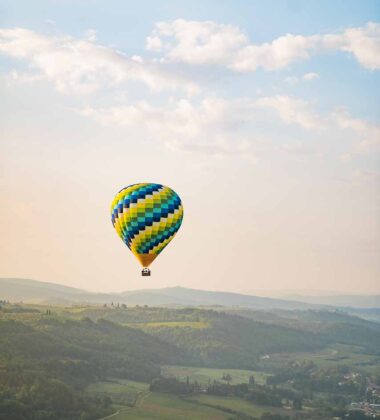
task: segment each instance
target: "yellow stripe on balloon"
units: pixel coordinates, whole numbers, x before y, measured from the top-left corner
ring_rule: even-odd
[[[176,233],[174,233],[174,234],[161,243],[159,244],[155,247],[148,253],[152,254],[159,254],[173,238],[174,237]]]
[[[168,215],[168,217],[161,219],[160,222],[154,222],[152,226],[148,226],[134,237],[131,246],[131,251],[136,253],[138,248],[140,244],[145,242],[148,235],[154,236],[165,229],[169,228],[176,223],[182,216],[183,212],[182,206],[178,209],[176,209],[174,213]],[[149,251],[149,254],[154,253],[151,251]]]

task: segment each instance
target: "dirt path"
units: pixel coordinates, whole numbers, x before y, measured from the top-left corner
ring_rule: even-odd
[[[141,406],[146,398],[148,398],[151,393],[150,391],[142,391],[137,394],[137,396],[133,406],[120,409],[113,413],[105,417],[98,419],[101,420],[106,420],[111,419],[116,416],[120,414],[131,410],[137,408],[141,407]]]

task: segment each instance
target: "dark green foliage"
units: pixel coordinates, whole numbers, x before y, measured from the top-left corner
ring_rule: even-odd
[[[0,319],[0,417],[9,420],[30,420],[96,419],[102,413],[107,414],[110,410],[110,401],[106,399],[101,400],[83,395],[81,391],[85,385],[104,377],[112,376],[147,381],[160,374],[159,364],[173,362],[180,363],[184,361],[184,356],[175,346],[165,343],[138,330],[120,326],[104,320],[92,321],[88,318],[79,321],[69,320],[60,320],[50,316],[40,318],[27,324],[13,320]]]
[[[102,317],[114,322],[131,325],[178,346],[187,354],[187,364],[226,368],[245,368],[250,369],[256,367],[260,356],[277,352],[314,351],[336,343],[351,344],[363,347],[371,354],[376,354],[380,348],[380,325],[337,311],[324,311],[318,310],[265,312],[240,309],[221,308],[217,311],[194,308],[173,309],[169,308],[141,307],[115,308],[92,307],[83,311],[81,316],[85,315],[94,320]],[[193,328],[189,326],[175,326],[175,322],[203,322],[208,328]],[[161,322],[173,322],[174,326],[168,325],[149,325]],[[65,315],[72,316],[68,311]]]
[[[267,382],[271,385],[277,385],[291,382],[293,388],[303,392],[323,392],[333,394],[350,396],[355,399],[364,398],[366,391],[366,380],[364,376],[357,373],[352,377],[348,366],[339,366],[327,368],[317,368],[315,364],[310,362],[291,363],[287,366],[280,369],[278,373],[272,376],[268,377]]]
[[[150,391],[164,392],[173,394],[178,395],[185,395],[194,393],[199,392],[200,388],[199,384],[196,381],[192,383],[188,382],[190,381],[182,382],[174,378],[166,378],[160,377],[153,380],[150,385]]]
[[[84,417],[90,419],[96,419],[100,415],[105,415],[110,413],[108,400],[102,400],[85,396],[81,393],[60,381],[56,379],[51,379],[47,377],[48,373],[38,373],[33,377],[20,369],[17,373],[13,372],[22,385],[18,387],[13,386],[3,387],[7,391],[0,392],[0,418],[10,420],[40,420],[44,419],[55,420],[78,419]]]
[[[347,419],[350,420],[365,420],[369,418],[365,415],[364,411],[360,410],[351,410],[348,414]]]
[[[12,320],[0,320],[0,344],[1,354],[7,357],[33,359],[40,362],[41,366],[48,367],[57,373],[65,371],[69,377],[71,371],[75,377],[79,371],[81,377],[86,376],[90,379],[104,375],[128,377],[132,379],[143,380],[148,380],[160,373],[157,364],[164,363],[180,363],[184,361],[184,356],[175,346],[165,343],[138,330],[118,325],[105,320],[99,320],[95,323],[88,319],[77,321],[67,320],[63,321],[52,318],[44,318],[35,322],[34,327]]]
[[[217,381],[214,381],[210,384],[209,384],[206,390],[208,394],[219,396],[234,396],[246,399],[246,400],[251,401],[257,404],[270,406],[281,407],[281,397],[280,393],[276,390],[266,386],[255,385],[250,387],[245,383],[234,385],[226,383],[221,383]]]
[[[276,406],[280,407],[282,405],[280,396],[276,391],[263,386],[256,386],[249,391],[246,398],[251,401],[258,404],[263,405]]]
[[[124,378],[150,382],[152,391],[168,392],[182,397],[197,393],[207,393],[221,397],[230,396],[257,404],[278,407],[285,405],[297,420],[305,419],[322,420],[346,415],[350,402],[373,398],[366,390],[367,379],[364,373],[346,366],[327,364],[322,368],[311,362],[302,360],[277,364],[261,360],[261,356],[274,353],[316,350],[336,342],[356,345],[355,351],[376,354],[380,346],[380,327],[376,324],[337,312],[309,311],[279,311],[271,313],[236,310],[240,315],[213,310],[194,308],[177,309],[146,307],[126,307],[117,303],[108,306],[64,308],[60,307],[36,307],[3,303],[0,309],[0,419],[42,420],[95,419],[114,410],[110,398],[90,398],[83,393],[84,387],[89,383],[111,377]],[[245,384],[231,385],[235,373],[224,373],[220,382],[209,383],[207,389],[190,380],[184,382],[160,377],[160,364],[217,367],[223,369],[234,368],[258,370],[264,365],[274,376],[268,376],[267,386],[258,385],[252,375]],[[232,418],[244,418],[244,414],[231,410]],[[285,419],[268,413],[267,419]],[[380,382],[375,371],[371,382]],[[300,412],[303,405],[309,408]]]
[[[260,420],[288,420],[290,419],[289,416],[283,416],[279,414],[264,413],[260,418]]]
[[[333,341],[346,344],[360,344],[369,352],[380,355],[380,325],[378,324],[371,323],[367,321],[367,325],[358,325],[346,322],[332,323],[328,324],[323,330],[324,336],[325,334],[332,343]]]
[[[199,329],[187,327],[181,328],[174,328],[170,326],[142,326],[143,330],[164,340],[178,346],[189,353],[193,360],[200,362],[205,366],[225,368],[236,368],[251,369],[256,366],[261,354],[285,351],[309,350],[323,347],[327,341],[311,332],[305,333],[292,328],[275,326],[253,321],[239,316],[229,315],[222,312],[188,309],[188,320],[198,319],[210,325],[205,329]]]

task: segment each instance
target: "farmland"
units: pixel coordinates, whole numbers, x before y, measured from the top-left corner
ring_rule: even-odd
[[[253,375],[257,384],[265,384],[267,377],[271,375],[260,371],[256,371],[233,369],[218,369],[193,367],[179,366],[168,366],[166,365],[161,367],[161,372],[163,376],[170,377],[175,377],[181,380],[186,380],[187,376],[191,382],[197,381],[201,384],[206,384],[211,381],[220,380],[225,375],[230,375],[231,378],[230,383],[235,384],[248,382],[250,376]]]
[[[363,348],[359,346],[352,346],[338,343],[315,352],[274,353],[268,359],[262,360],[261,364],[263,369],[273,370],[287,364],[301,360],[310,361],[320,367],[329,368],[336,366],[348,366],[367,372],[375,372],[380,375],[380,356],[363,352]]]
[[[205,395],[195,396],[185,398],[163,393],[149,392],[149,384],[138,382],[112,379],[111,381],[100,382],[90,385],[86,391],[90,394],[101,396],[109,396],[114,402],[113,408],[116,414],[110,418],[118,420],[131,419],[158,419],[162,420],[167,419],[230,419],[232,414],[244,414],[251,417],[260,417],[263,413],[284,414],[288,414],[287,410],[277,408],[261,406],[232,397],[221,397]],[[212,372],[210,368],[207,375],[216,377],[219,371]]]
[[[196,419],[267,418],[266,413],[292,419],[301,412],[304,419],[340,417],[348,413],[351,402],[370,401],[378,401],[376,384],[380,384],[380,328],[378,324],[337,312],[309,311],[285,311],[265,312],[244,310],[234,313],[202,308],[127,307],[117,304],[61,306],[57,305],[14,304],[3,301],[0,306],[0,417],[11,419],[9,412],[17,412],[20,419],[49,415],[61,419],[139,418],[154,419]]]

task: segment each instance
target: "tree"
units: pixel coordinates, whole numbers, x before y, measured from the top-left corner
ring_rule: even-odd
[[[296,398],[298,397],[294,398],[293,403],[293,409],[300,410],[302,410],[302,398]]]
[[[360,410],[352,410],[348,413],[348,417],[346,417],[350,420],[364,420],[368,418],[365,414],[364,411]]]

